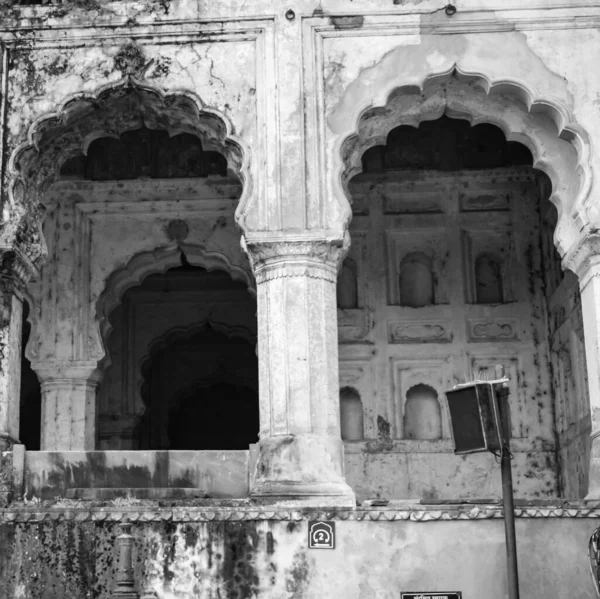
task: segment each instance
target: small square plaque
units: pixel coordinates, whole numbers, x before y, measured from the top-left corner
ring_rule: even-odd
[[[335,521],[314,521],[309,523],[308,530],[308,547],[314,549],[335,549]]]

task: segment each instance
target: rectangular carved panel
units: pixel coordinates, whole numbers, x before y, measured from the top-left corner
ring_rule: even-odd
[[[412,321],[390,321],[388,324],[388,337],[389,343],[399,344],[406,343],[448,343],[452,341],[453,335],[450,321]]]
[[[468,340],[472,342],[481,341],[513,341],[519,339],[519,319],[467,319]]]

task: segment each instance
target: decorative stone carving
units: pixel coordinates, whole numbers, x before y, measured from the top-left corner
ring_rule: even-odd
[[[166,233],[168,238],[173,241],[179,243],[185,240],[189,233],[189,227],[185,220],[177,219],[169,222],[166,228]]]
[[[358,507],[342,509],[312,510],[308,513],[299,510],[281,507],[250,505],[246,500],[230,507],[184,506],[170,508],[153,506],[151,510],[141,507],[107,506],[77,506],[67,509],[61,506],[49,507],[13,505],[9,508],[0,511],[0,523],[111,522],[120,522],[124,520],[141,523],[162,522],[256,521],[273,520],[277,521],[298,522],[306,520],[369,521],[409,521],[416,522],[503,519],[502,505],[496,504],[486,504],[425,507],[417,504],[398,507]],[[584,506],[579,503],[570,504],[565,502],[551,506],[544,502],[538,505],[533,500],[530,505],[515,508],[515,516],[519,518],[534,519],[560,518],[569,519],[577,518],[600,519],[600,508],[595,505]]]
[[[515,319],[498,319],[494,320],[468,319],[469,341],[508,341],[518,339],[518,333],[519,321]]]
[[[118,51],[114,58],[114,63],[115,69],[121,72],[123,77],[129,77],[142,78],[145,72],[153,61],[147,61],[143,50],[134,40],[128,40]]]
[[[510,202],[509,195],[505,193],[503,194],[497,193],[484,195],[480,193],[474,194],[465,192],[460,195],[460,209],[465,212],[474,211],[506,211],[510,209]]]
[[[135,583],[132,552],[133,550],[134,539],[131,533],[131,524],[126,518],[121,525],[121,533],[116,539],[115,543],[118,555],[117,562],[117,569],[115,577],[115,586],[112,595],[112,599],[138,599],[139,595],[135,589]]]
[[[408,321],[404,322],[392,321],[388,326],[390,343],[447,343],[452,341],[453,336],[449,322],[429,321]]]
[[[36,278],[39,274],[39,269],[35,262],[25,250],[23,247],[16,246],[9,248],[0,248],[0,289],[3,291],[22,291],[23,287],[32,279]],[[39,258],[37,252],[34,252],[34,258]]]
[[[600,277],[600,269],[594,267],[600,265],[600,233],[590,233],[583,236],[571,251],[563,258],[563,267],[571,270],[576,273],[579,279],[579,286],[582,292],[592,277]]]
[[[325,279],[331,282],[336,282],[339,268],[349,248],[349,235],[342,239],[327,240],[323,239],[302,239],[292,240],[264,239],[242,237],[242,246],[249,258],[254,271],[257,283],[281,277],[292,277],[305,276]]]

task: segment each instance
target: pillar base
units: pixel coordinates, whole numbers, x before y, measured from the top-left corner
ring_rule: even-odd
[[[263,503],[274,503],[302,507],[355,507],[356,503],[355,494],[346,482],[339,466],[343,463],[343,445],[340,439],[328,436],[304,434],[302,435],[281,435],[270,437],[259,442],[254,481],[250,493],[253,498]]]
[[[596,434],[592,434],[590,453],[589,476],[588,493],[585,498],[586,501],[600,501],[600,437]]]

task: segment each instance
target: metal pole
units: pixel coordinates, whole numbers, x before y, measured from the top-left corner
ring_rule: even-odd
[[[511,461],[512,457],[510,450],[510,415],[508,407],[508,389],[504,387],[497,387],[491,384],[493,401],[495,407],[498,426],[500,430],[502,447],[501,452],[501,468],[505,530],[509,599],[519,599],[519,592],[518,571],[513,492]],[[502,401],[499,401],[498,395],[502,397]]]
[[[508,580],[509,594],[509,599],[519,599],[519,589],[516,538],[514,512],[513,491],[511,465],[511,456],[508,444],[502,448],[501,466],[503,497],[503,506],[505,526]]]

